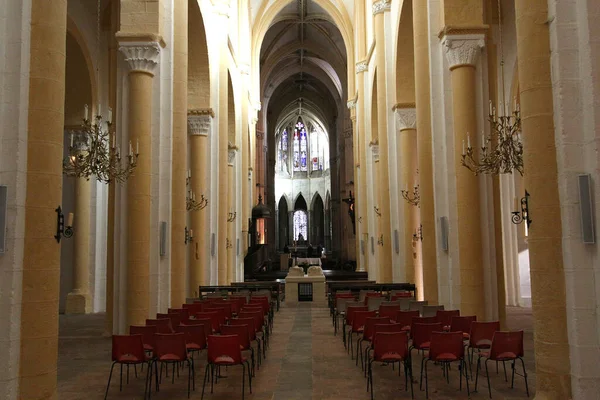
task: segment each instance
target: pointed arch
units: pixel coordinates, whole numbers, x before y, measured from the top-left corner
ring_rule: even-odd
[[[196,0],[189,0],[189,15],[188,34],[189,38],[188,57],[188,109],[209,109],[211,93],[210,86],[210,77],[209,56],[205,26],[202,13]]]
[[[282,195],[279,200],[277,205],[278,225],[278,248],[281,252],[288,244],[289,232],[289,218],[288,201],[285,195]]]
[[[316,245],[323,246],[325,238],[325,212],[324,203],[322,198],[318,192],[316,192],[311,203],[312,221],[312,235],[311,242]]]

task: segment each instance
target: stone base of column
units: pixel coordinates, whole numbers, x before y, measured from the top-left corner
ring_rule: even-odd
[[[91,302],[88,294],[72,292],[67,295],[65,310],[65,314],[86,314],[91,312]]]

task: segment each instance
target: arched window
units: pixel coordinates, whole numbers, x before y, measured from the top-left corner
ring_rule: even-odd
[[[307,171],[308,153],[307,144],[307,133],[303,123],[299,120],[296,124],[294,132],[293,154],[294,160],[294,171]]]
[[[281,135],[279,143],[279,153],[278,157],[279,165],[279,171],[287,171],[288,148],[288,134],[286,129],[284,129]]]
[[[294,235],[294,241],[306,241],[308,238],[307,225],[308,219],[306,211],[302,210],[298,210],[293,213]]]

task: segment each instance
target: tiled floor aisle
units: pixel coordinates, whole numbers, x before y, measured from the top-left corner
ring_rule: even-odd
[[[354,399],[369,400],[369,396],[360,366],[356,366],[344,349],[340,335],[334,336],[329,314],[327,309],[311,309],[307,304],[297,308],[282,307],[275,317],[274,331],[266,359],[253,380],[253,394],[246,393],[246,399],[252,400],[341,399],[350,400]],[[59,387],[60,400],[103,399],[110,366],[110,338],[102,337],[103,314],[82,316],[60,316],[59,367],[58,377]],[[375,400],[410,398],[410,392],[404,392],[404,379],[398,376],[398,371],[385,366],[374,365]],[[449,385],[442,378],[440,369],[433,366],[430,370],[430,398],[435,400],[461,398],[467,399],[466,390],[458,392],[458,376],[455,367],[451,372]],[[227,378],[220,380],[212,394],[208,391],[205,395],[206,400],[241,399],[241,366],[222,372]],[[535,374],[533,370],[532,344],[530,316],[526,310],[509,309],[511,329],[526,329],[526,355],[532,399],[535,385]],[[493,399],[526,399],[523,379],[515,377],[515,387],[512,391],[501,376],[492,373]],[[118,391],[118,368],[116,368],[108,399],[141,399],[143,392],[143,380],[134,378],[132,369],[129,384],[124,384],[123,392]],[[164,380],[159,393],[152,393],[154,399],[186,399],[187,372],[173,383]],[[191,398],[200,399],[204,366],[198,366],[196,373],[196,391],[192,393]],[[479,389],[480,393],[471,395],[472,399],[487,399],[487,387],[484,383]],[[416,399],[425,399],[425,391],[419,391],[418,383],[414,385]],[[414,356],[414,367],[417,372],[420,365],[420,356]]]

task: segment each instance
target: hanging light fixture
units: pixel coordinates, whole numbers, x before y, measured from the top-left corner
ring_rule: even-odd
[[[83,124],[80,130],[71,131],[70,138],[69,154],[63,161],[63,173],[68,176],[88,179],[94,175],[99,182],[108,183],[112,181],[122,182],[126,180],[136,168],[139,151],[139,142],[137,142],[135,153],[130,140],[125,162],[123,163],[120,147],[116,143],[116,137],[112,129],[112,109],[108,109],[108,118],[104,121],[101,111],[100,101],[98,101],[97,114],[90,119],[88,105],[84,106]],[[100,47],[100,19],[101,13],[100,0],[97,1],[97,32],[96,55],[97,65],[99,65]],[[96,67],[96,76],[100,76],[98,67]]]
[[[476,175],[483,173],[496,175],[510,173],[516,170],[523,176],[523,147],[521,139],[521,121],[519,104],[514,98],[512,112],[510,112],[508,103],[505,99],[504,70],[502,31],[502,17],[500,0],[498,0],[499,34],[499,45],[501,58],[500,63],[500,70],[502,101],[497,110],[490,99],[488,118],[490,125],[490,135],[486,137],[483,132],[479,160],[477,160],[474,150],[471,146],[469,133],[467,133],[467,146],[462,142],[462,151],[461,164],[470,170]]]
[[[188,188],[186,198],[186,211],[198,211],[204,209],[208,204],[208,200],[202,193],[199,200],[196,200],[196,195],[189,187],[191,183],[191,172],[192,171],[188,170],[186,181],[186,185]]]

